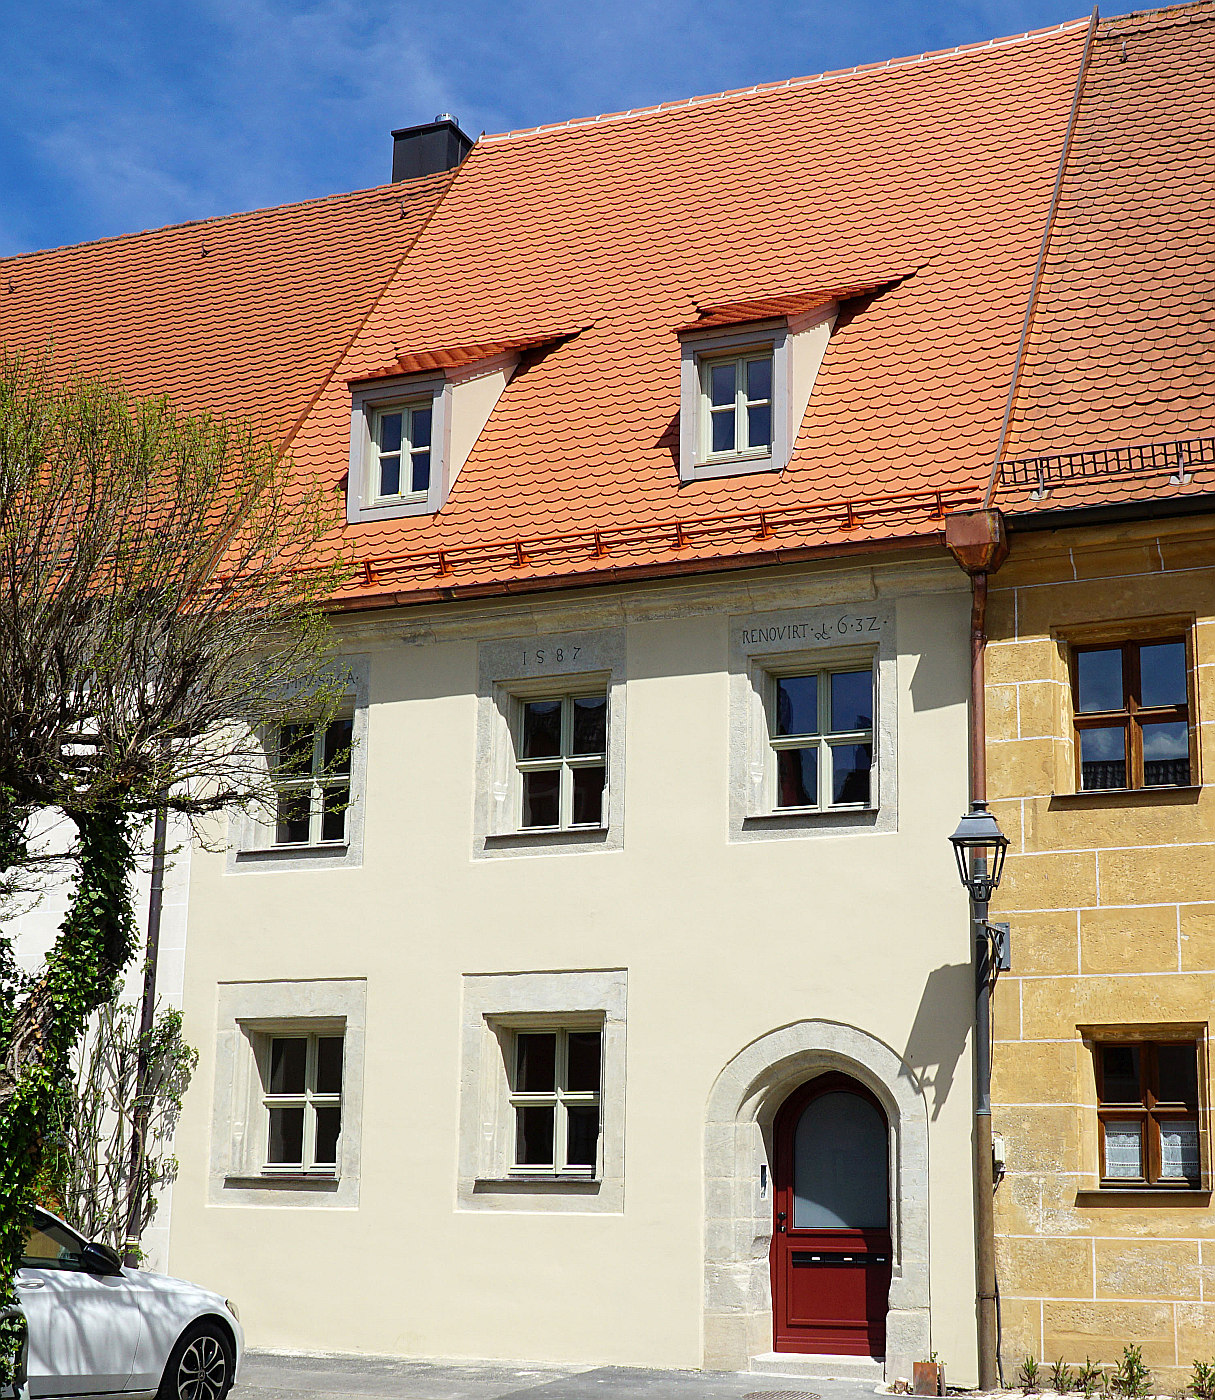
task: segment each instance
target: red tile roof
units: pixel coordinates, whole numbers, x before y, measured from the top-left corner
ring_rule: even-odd
[[[293,444],[301,470],[341,479],[348,451],[350,376],[427,346],[507,341],[552,324],[589,327],[557,348],[530,354],[503,394],[439,515],[350,526],[342,542],[370,564],[350,596],[363,600],[487,588],[518,588],[547,580],[781,557],[806,548],[848,548],[866,540],[938,538],[940,507],[978,502],[991,461],[1086,34],[1084,23],[956,53],[479,142]],[[783,473],[680,484],[678,472],[679,328],[705,307],[779,299],[793,289],[854,289],[913,270],[915,274],[848,303],[836,326],[789,466]]]
[[[506,354],[554,345],[579,333],[575,331],[553,331],[509,338],[493,342],[421,351],[413,351],[400,355],[388,365],[376,369],[352,373],[346,381],[351,384],[432,371],[461,368]]]
[[[696,332],[717,326],[726,326],[780,318],[795,317],[830,305],[873,293],[892,285],[907,273],[896,277],[890,276],[868,279],[847,287],[826,288],[765,298],[705,305],[699,308],[700,314],[696,320],[678,328],[679,332]]]
[[[117,374],[136,394],[167,393],[183,408],[250,417],[275,436],[286,436],[305,412],[453,177],[442,176],[0,260],[0,343],[33,351],[51,347],[60,366]]]
[[[291,439],[296,471],[337,485],[348,463],[350,381],[457,366],[512,349],[523,356],[438,516],[345,525],[331,542],[364,564],[345,601],[365,604],[749,563],[939,539],[943,512],[981,500],[997,445],[1090,27],[1085,22],[960,50],[480,140],[456,174],[0,262],[0,338],[35,348],[53,337],[60,362],[120,372],[137,391],[167,390],[187,406],[250,414]],[[1102,24],[1094,39],[1005,452],[1022,456],[1215,432],[1211,368],[1212,0]],[[796,314],[832,299],[843,305],[785,471],[680,484],[678,470],[679,328]],[[1065,489],[1110,493],[1108,474],[1083,472]],[[1151,491],[1196,488],[1153,476]]]
[[[1102,21],[1093,44],[1004,455],[1013,462],[1215,435],[1215,2],[1197,3]],[[1215,490],[1215,473],[1208,464],[1196,467],[1188,484],[1168,480],[1177,473],[1133,467],[1128,454],[1120,471],[1048,472],[1050,493],[1035,500],[1021,486],[1025,471],[1006,471],[995,499],[1006,511],[1060,509],[1147,497],[1158,499]]]

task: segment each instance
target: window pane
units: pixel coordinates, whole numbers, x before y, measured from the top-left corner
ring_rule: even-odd
[[[771,408],[768,404],[747,408],[748,435],[747,444],[749,448],[770,447],[772,438],[771,425]]]
[[[312,725],[287,724],[280,726],[277,768],[281,776],[289,777],[310,775],[313,768],[315,730]]]
[[[1160,1180],[1183,1180],[1196,1182],[1200,1180],[1200,1170],[1198,1140],[1198,1124],[1194,1121],[1166,1121],[1160,1123],[1161,1155]]]
[[[1138,1103],[1143,1100],[1140,1082],[1140,1050],[1138,1046],[1122,1045],[1107,1045],[1100,1048],[1102,1063],[1102,1103]]]
[[[1141,1125],[1136,1121],[1107,1121],[1105,1123],[1105,1153],[1104,1176],[1108,1179],[1138,1180],[1143,1178],[1142,1158]]]
[[[411,457],[411,483],[410,488],[412,492],[423,492],[428,490],[430,471],[430,451],[414,452]]]
[[[522,1165],[553,1166],[554,1161],[554,1134],[555,1108],[551,1106],[517,1108],[516,1163]]]
[[[1079,735],[1081,754],[1081,790],[1093,790],[1123,788],[1127,787],[1125,729],[1120,726],[1080,730]]]
[[[607,700],[605,695],[575,697],[573,701],[573,721],[572,754],[583,755],[604,753],[606,749],[606,728]]]
[[[325,841],[344,841],[346,837],[346,816],[349,806],[349,788],[345,783],[339,786],[327,787],[323,794],[322,828],[321,839]]]
[[[802,749],[782,750],[777,753],[777,808],[818,806],[818,751],[816,746]]]
[[[432,410],[428,407],[415,409],[411,412],[410,427],[410,446],[414,449],[431,446]]]
[[[378,445],[381,453],[395,453],[400,451],[402,443],[402,428],[403,416],[401,412],[394,412],[381,414],[378,419],[379,431]]]
[[[559,756],[561,751],[561,713],[562,703],[559,699],[525,702],[523,709],[523,759]]]
[[[1189,785],[1190,777],[1188,725],[1184,721],[1143,724],[1142,731],[1145,786]]]
[[[781,678],[777,680],[776,731],[777,735],[817,734],[819,730],[818,709],[818,678],[815,674],[809,676]]]
[[[342,1084],[343,1050],[343,1036],[324,1036],[317,1039],[317,1066],[315,1091],[320,1094],[337,1094],[341,1092]]]
[[[830,675],[830,728],[835,732],[868,729],[872,727],[872,672],[867,670],[852,672],[837,672]]]
[[[523,774],[523,803],[522,824],[523,828],[554,827],[559,826],[559,810],[560,770],[537,771]]]
[[[21,1263],[21,1267],[54,1268],[69,1271],[84,1271],[85,1267],[81,1241],[65,1228],[52,1221],[47,1221],[42,1227],[28,1227]]]
[[[571,1166],[595,1166],[597,1158],[597,1142],[599,1131],[599,1107],[580,1106],[567,1108],[567,1142],[566,1163]]]
[[[872,748],[870,744],[840,744],[831,746],[833,804],[867,804],[870,799],[870,773],[872,757]]]
[[[399,456],[380,457],[379,466],[379,485],[378,496],[394,496],[400,494],[400,480],[401,462]]]
[[[306,844],[310,838],[310,793],[306,790],[279,794],[277,801],[276,831],[275,844]]]
[[[565,1088],[573,1092],[598,1092],[600,1085],[600,1060],[601,1032],[597,1031],[568,1032],[567,1069]]]
[[[304,1038],[276,1038],[271,1039],[270,1074],[267,1092],[271,1094],[303,1094],[305,1089],[307,1042]]]
[[[353,722],[351,718],[340,718],[330,722],[325,731],[323,749],[323,759],[326,771],[334,773],[349,773],[350,767]]]
[[[1197,1063],[1195,1047],[1190,1043],[1178,1044],[1161,1044],[1157,1048],[1158,1100],[1167,1103],[1180,1103],[1197,1108]]]
[[[1178,641],[1140,646],[1140,703],[1144,706],[1182,705],[1187,703],[1185,642]]]
[[[336,1106],[316,1108],[316,1132],[314,1158],[315,1163],[319,1165],[336,1165],[338,1143],[341,1125],[341,1108]]]
[[[732,451],[735,447],[735,411],[733,409],[712,414],[712,452]]]
[[[522,1093],[553,1093],[556,1087],[556,1034],[551,1032],[537,1033],[518,1033],[516,1037],[516,1068],[515,1091]]]
[[[267,1162],[274,1164],[303,1165],[303,1151],[304,1107],[272,1107],[269,1111],[269,1140]]]
[[[1081,651],[1076,654],[1077,676],[1077,710],[1082,713],[1106,710],[1120,710],[1124,708],[1124,691],[1121,647],[1106,649]]]
[[[734,405],[736,392],[736,365],[732,363],[712,365],[710,373],[710,400],[713,406]]]
[[[605,769],[601,764],[589,767],[573,769],[573,825],[601,825]]]
[[[747,398],[752,402],[771,399],[772,360],[768,357],[748,361],[746,366],[747,376]]]

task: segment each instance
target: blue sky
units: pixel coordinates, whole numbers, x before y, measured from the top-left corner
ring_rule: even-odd
[[[836,0],[403,0],[0,0],[0,64],[5,75],[0,124],[0,256],[373,185],[389,178],[391,129],[452,111],[471,135],[627,108],[971,42],[1057,23],[1086,13],[1082,0]]]

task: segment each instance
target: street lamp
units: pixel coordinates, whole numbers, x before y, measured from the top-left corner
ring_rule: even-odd
[[[994,1192],[996,1179],[991,1128],[991,990],[999,971],[1010,968],[1009,924],[992,924],[988,918],[988,904],[999,884],[1009,843],[984,800],[974,799],[951,838],[960,878],[971,899],[975,985],[975,1009],[976,1131],[975,1135],[976,1213],[980,1387],[993,1389],[1001,1372],[998,1350],[994,1234]]]
[[[1009,842],[983,800],[974,800],[968,813],[963,816],[956,830],[949,838],[953,847],[961,880],[976,903],[987,904],[999,884]]]

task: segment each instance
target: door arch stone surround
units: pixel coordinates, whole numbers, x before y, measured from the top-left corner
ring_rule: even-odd
[[[705,1369],[746,1371],[752,1358],[772,1351],[772,1322],[769,1257],[772,1226],[772,1126],[778,1107],[793,1089],[815,1075],[833,1070],[851,1075],[871,1089],[886,1110],[890,1129],[892,1275],[887,1323],[886,1379],[911,1375],[911,1365],[931,1352],[928,1222],[928,1118],[926,1102],[911,1068],[891,1047],[857,1027],[818,1019],[794,1022],[757,1038],[736,1054],[719,1074],[708,1099],[704,1144],[705,1190],[704,1364]],[[761,1166],[768,1177],[767,1195],[761,1197]]]

